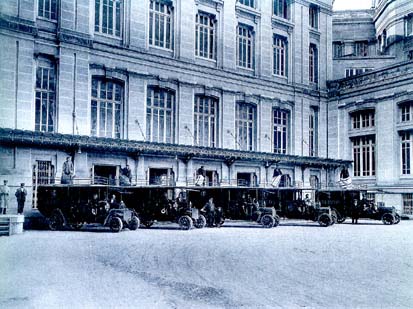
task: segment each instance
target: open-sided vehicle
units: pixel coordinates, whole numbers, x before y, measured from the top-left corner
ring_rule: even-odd
[[[274,208],[272,207],[265,207],[265,203],[262,199],[262,190],[258,188],[244,187],[204,187],[203,189],[189,190],[189,199],[196,208],[203,208],[212,197],[215,206],[213,226],[221,226],[226,219],[237,220],[246,220],[256,222],[267,228],[277,227],[279,223],[279,218]]]
[[[315,198],[315,191],[311,189],[283,188],[276,189],[266,189],[263,191],[267,194],[266,200],[277,209],[277,213],[282,217],[293,219],[298,219],[311,220],[317,222],[322,226],[326,227],[334,224],[337,219],[334,211],[329,207],[322,207],[319,202]]]
[[[128,187],[128,201],[139,214],[139,216],[143,225],[149,228],[156,222],[168,221],[178,223],[181,229],[188,230],[194,227],[197,228],[203,228],[206,224],[206,218],[201,214],[199,209],[195,208],[189,201],[187,197],[187,189],[185,188],[158,186],[150,186],[146,187]]]
[[[38,209],[48,220],[50,230],[59,230],[69,226],[75,229],[80,229],[85,223],[92,224],[98,223],[110,228],[113,232],[118,232],[126,227],[132,230],[136,230],[140,226],[140,221],[135,211],[127,208],[121,199],[122,193],[118,188],[105,186],[93,185],[43,185],[38,187],[37,195],[38,201]],[[115,202],[117,197],[119,202]]]
[[[351,217],[353,212],[357,211],[357,217],[376,220],[380,220],[385,224],[398,224],[401,219],[394,206],[388,207],[381,205],[377,206],[372,202],[369,201],[365,198],[367,191],[358,189],[327,189],[325,190],[320,190],[316,193],[322,205],[334,207],[338,218],[338,223],[344,222],[347,217]]]

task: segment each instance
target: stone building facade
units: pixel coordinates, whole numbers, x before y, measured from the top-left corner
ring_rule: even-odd
[[[330,98],[329,105],[329,142],[331,155],[338,158],[353,160],[353,183],[367,186],[372,200],[395,206],[405,215],[413,215],[413,181],[411,167],[412,157],[411,146],[413,123],[411,112],[413,108],[413,2],[402,0],[378,0],[374,9],[365,11],[346,11],[335,13],[333,20],[333,48],[335,52],[333,60],[334,78],[340,79],[329,83]],[[354,68],[351,74],[345,78],[346,70]],[[363,41],[365,48],[361,51],[355,46],[361,46]],[[370,72],[363,72],[362,68],[370,68]]]
[[[0,93],[2,100],[0,107],[0,177],[16,185],[22,182],[31,185],[29,204],[36,208],[36,186],[40,183],[59,182],[63,163],[68,155],[75,164],[75,183],[96,183],[105,179],[118,183],[122,167],[129,165],[132,171],[132,184],[142,185],[155,184],[193,185],[197,169],[204,165],[208,184],[268,186],[276,166],[285,174],[284,184],[308,187],[335,183],[338,171],[351,162],[338,159],[339,153],[331,150],[328,125],[331,109],[328,96],[327,81],[332,79],[332,1],[237,0],[11,0],[0,2],[0,37],[4,47],[0,61]]]

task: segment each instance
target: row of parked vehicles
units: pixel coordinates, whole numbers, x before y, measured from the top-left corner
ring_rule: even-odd
[[[393,207],[377,207],[363,198],[365,192],[358,190],[321,190],[289,188],[209,187],[157,187],[153,186],[143,187],[127,187],[96,185],[44,185],[38,187],[38,209],[47,218],[50,229],[59,230],[68,227],[79,229],[85,224],[96,223],[109,227],[113,232],[118,232],[125,228],[135,230],[142,226],[149,228],[156,222],[169,221],[176,222],[182,229],[201,228],[208,226],[221,227],[226,220],[247,220],[257,223],[266,228],[278,227],[281,218],[312,220],[325,227],[344,222],[346,218],[356,215],[360,218],[380,220],[385,224],[396,224],[400,222],[400,216]]]

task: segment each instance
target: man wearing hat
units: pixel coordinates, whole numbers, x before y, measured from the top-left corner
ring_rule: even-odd
[[[17,211],[19,215],[23,214],[24,205],[26,198],[27,192],[25,186],[24,188],[25,184],[23,183],[22,182],[20,188],[17,189],[15,195],[17,199],[18,209]]]
[[[8,181],[6,180],[4,180],[4,185],[2,186],[0,186],[0,214],[6,214],[6,213],[8,206],[9,199],[10,189],[8,186]]]

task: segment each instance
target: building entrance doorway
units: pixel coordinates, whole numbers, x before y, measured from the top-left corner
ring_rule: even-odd
[[[93,168],[93,184],[99,184],[118,185],[119,183],[119,166],[113,165],[94,165]]]
[[[172,169],[173,168],[149,168],[149,184],[152,185],[174,185],[174,173]]]
[[[248,187],[257,185],[257,177],[255,173],[247,173],[239,172],[241,173],[237,173],[237,186],[246,186]]]

